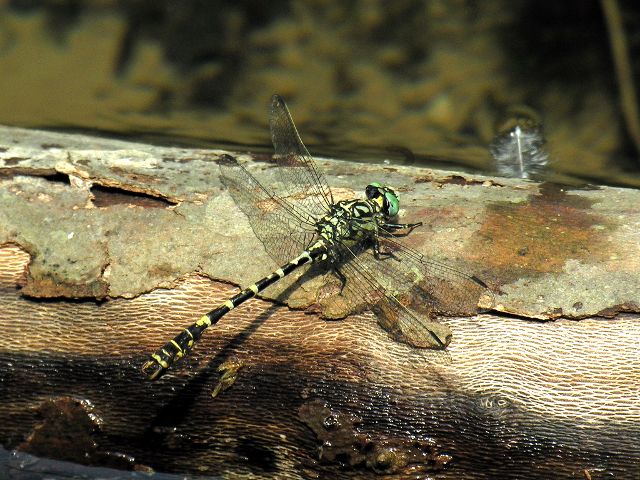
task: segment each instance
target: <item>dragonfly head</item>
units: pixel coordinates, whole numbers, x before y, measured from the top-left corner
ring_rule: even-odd
[[[365,190],[367,198],[374,201],[380,206],[382,214],[386,217],[389,218],[395,217],[399,211],[399,198],[395,191],[389,187],[376,182],[375,182],[368,185]]]

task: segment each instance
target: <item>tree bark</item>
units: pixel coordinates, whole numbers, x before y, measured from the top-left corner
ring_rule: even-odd
[[[310,274],[290,279],[227,315],[205,335],[194,351],[158,382],[146,382],[139,369],[151,352],[210,309],[275,267],[219,181],[216,160],[222,152],[161,147],[83,136],[1,127],[0,136],[0,445],[20,456],[0,456],[1,468],[29,473],[35,464],[14,460],[28,454],[94,466],[208,476],[253,476],[265,478],[370,478],[375,474],[404,479],[426,474],[438,478],[632,478],[640,474],[639,307],[640,212],[638,191],[607,187],[580,188],[484,177],[412,167],[370,165],[319,160],[337,198],[355,197],[371,181],[394,185],[402,196],[401,221],[426,223],[404,240],[414,248],[485,280],[496,294],[492,312],[469,318],[445,318],[455,337],[445,354],[395,343],[368,312],[333,321],[323,319],[315,300],[324,277]],[[230,152],[270,185],[271,167],[264,158]]]

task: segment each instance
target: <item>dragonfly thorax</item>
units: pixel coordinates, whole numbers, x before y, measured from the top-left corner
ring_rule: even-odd
[[[341,240],[350,239],[354,240],[370,234],[374,234],[377,229],[377,220],[384,217],[382,210],[382,203],[372,199],[359,200],[356,199],[340,201],[332,205],[329,213],[320,219],[316,224],[316,229],[321,237],[331,244]]]

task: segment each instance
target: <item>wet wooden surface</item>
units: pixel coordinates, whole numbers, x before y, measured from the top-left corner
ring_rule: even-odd
[[[290,282],[228,315],[174,371],[155,384],[145,381],[138,369],[150,352],[242,285],[254,281],[273,267],[248,225],[217,181],[216,152],[170,149],[85,137],[3,128],[0,145],[0,445],[34,455],[109,467],[202,475],[310,478],[388,476],[392,478],[586,478],[626,478],[640,475],[640,435],[638,283],[638,192],[612,188],[570,188],[412,168],[320,161],[338,195],[351,196],[370,181],[385,181],[397,187],[403,198],[402,218],[427,224],[406,239],[412,246],[483,278],[496,290],[496,311],[471,318],[445,319],[455,334],[447,356],[395,343],[369,313],[334,321],[290,308],[312,306],[321,279],[310,279],[300,288]],[[236,383],[212,398],[225,368],[238,368]],[[268,163],[241,155],[255,172],[269,177]]]

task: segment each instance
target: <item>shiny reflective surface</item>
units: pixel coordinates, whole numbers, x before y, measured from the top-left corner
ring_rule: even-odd
[[[0,6],[0,123],[37,127],[99,130],[116,135],[153,136],[157,141],[224,146],[268,152],[269,140],[262,126],[262,113],[272,92],[280,92],[295,110],[310,147],[319,154],[367,160],[457,166],[492,171],[494,167],[487,148],[506,109],[515,104],[526,104],[541,113],[549,143],[551,171],[595,182],[638,185],[637,154],[626,132],[616,82],[612,73],[609,40],[599,3],[565,2],[561,5],[496,0],[478,3],[396,1],[391,9],[384,1],[275,3],[264,4],[136,2],[132,4],[79,2],[65,6],[54,4],[45,7],[17,0]],[[636,6],[624,4],[625,32],[630,38],[638,31]]]

